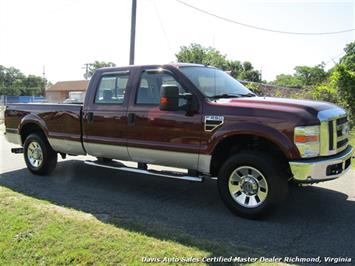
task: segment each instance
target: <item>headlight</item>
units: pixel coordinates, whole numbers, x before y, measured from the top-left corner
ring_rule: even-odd
[[[303,126],[301,127],[295,127],[294,132],[294,142],[303,158],[307,158],[319,156],[320,152],[320,126]]]

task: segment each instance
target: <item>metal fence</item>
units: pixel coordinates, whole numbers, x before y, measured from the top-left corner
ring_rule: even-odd
[[[1,95],[0,98],[0,106],[5,106],[6,104],[13,103],[40,103],[45,101],[45,98],[42,96],[9,96]]]

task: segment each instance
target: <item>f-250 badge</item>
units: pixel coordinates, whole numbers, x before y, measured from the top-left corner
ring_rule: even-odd
[[[204,130],[208,132],[210,132],[212,131],[224,123],[224,116],[205,116],[204,123]]]

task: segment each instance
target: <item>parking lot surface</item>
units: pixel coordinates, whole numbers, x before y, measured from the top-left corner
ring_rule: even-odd
[[[10,148],[14,146],[6,142],[2,132],[0,138],[0,185],[29,196],[50,201],[55,204],[83,211],[93,215],[103,222],[108,222],[113,219],[122,221],[127,220],[167,228],[173,231],[177,230],[198,239],[207,239],[228,245],[229,244],[254,248],[269,256],[289,256],[312,257],[316,256],[349,257],[355,262],[355,174],[354,169],[337,180],[302,188],[292,187],[287,201],[273,212],[271,216],[261,222],[236,217],[225,208],[219,197],[215,180],[207,180],[203,183],[195,183],[104,169],[85,165],[82,160],[88,157],[69,157],[65,160],[60,160],[54,173],[49,176],[34,176],[26,168],[22,155],[10,154]]]

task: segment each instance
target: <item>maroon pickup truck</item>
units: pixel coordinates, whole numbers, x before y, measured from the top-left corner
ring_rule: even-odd
[[[287,195],[289,182],[312,183],[338,178],[350,169],[353,148],[348,143],[349,128],[347,114],[344,110],[330,103],[276,98],[258,97],[226,73],[216,68],[192,64],[167,64],[98,69],[91,79],[83,105],[69,104],[15,104],[7,106],[5,113],[6,139],[23,147],[11,149],[18,153],[23,152],[28,169],[34,174],[48,174],[55,169],[58,153],[64,158],[68,155],[91,155],[97,157],[98,161],[86,161],[88,165],[201,182],[205,177],[216,178],[221,197],[228,208],[238,215],[250,218],[260,217]],[[185,169],[185,172],[160,172],[152,170],[151,164]],[[137,168],[131,168],[114,160],[138,162]]]

